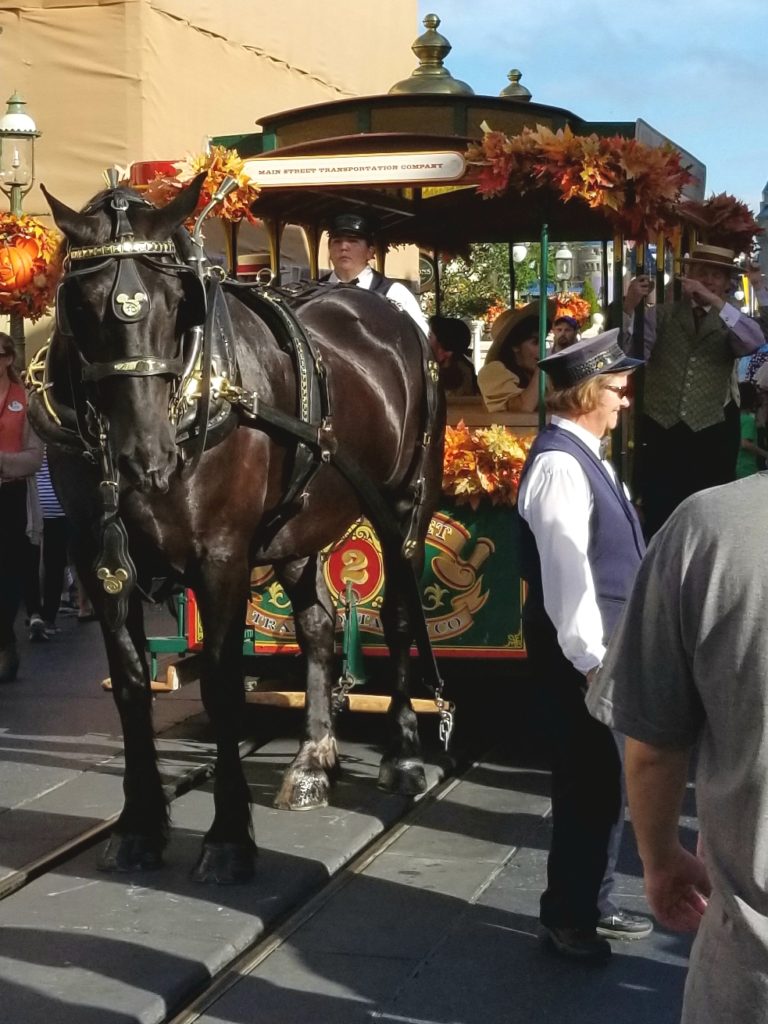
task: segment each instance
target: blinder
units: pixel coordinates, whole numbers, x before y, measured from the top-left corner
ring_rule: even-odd
[[[156,271],[181,277],[185,295],[182,332],[204,323],[206,314],[206,289],[198,274],[187,264],[179,263],[177,247],[173,240],[162,241],[136,240],[126,212],[131,204],[154,208],[142,198],[118,188],[113,188],[108,196],[88,206],[84,212],[89,214],[104,207],[107,198],[114,217],[113,240],[107,243],[68,248],[67,267],[56,294],[56,320],[58,329],[63,335],[72,337],[75,306],[73,286],[78,279],[87,277],[116,263],[117,270],[109,298],[109,309],[119,323],[136,324],[146,319],[151,309],[150,294],[142,279],[139,264],[143,263]],[[181,354],[172,359],[162,359],[151,356],[139,356],[106,362],[89,363],[81,354],[83,381],[97,381],[113,375],[180,377],[185,362]],[[174,257],[174,263],[164,262],[166,257]]]

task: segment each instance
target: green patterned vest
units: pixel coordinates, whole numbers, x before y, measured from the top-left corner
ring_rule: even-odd
[[[691,304],[684,302],[656,306],[657,327],[656,338],[645,372],[644,411],[665,429],[681,421],[696,432],[724,420],[724,406],[729,399],[735,358],[728,339],[729,331],[716,310],[710,309],[696,330]]]

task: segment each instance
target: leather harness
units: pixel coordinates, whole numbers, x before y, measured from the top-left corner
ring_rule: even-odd
[[[130,556],[127,534],[119,514],[119,488],[108,440],[108,427],[92,401],[84,408],[75,398],[79,385],[86,388],[110,375],[167,376],[179,382],[168,414],[176,418],[176,440],[189,472],[204,451],[216,446],[238,423],[257,427],[267,425],[297,443],[291,478],[266,528],[274,530],[303,507],[309,483],[322,464],[332,464],[354,490],[383,544],[400,544],[403,557],[409,561],[416,549],[419,512],[424,500],[426,460],[436,425],[439,405],[438,373],[426,338],[417,330],[422,346],[424,424],[410,520],[405,534],[381,492],[353,460],[340,451],[333,430],[326,368],[315,345],[292,309],[328,289],[327,283],[293,291],[240,283],[210,272],[204,277],[178,258],[178,241],[154,242],[136,241],[126,212],[131,204],[150,205],[133,193],[114,187],[106,196],[114,217],[113,240],[107,244],[69,248],[65,273],[57,295],[57,324],[64,339],[73,335],[68,300],[71,283],[117,263],[110,299],[111,311],[121,323],[135,323],[147,317],[152,300],[139,272],[143,263],[162,273],[189,275],[193,290],[193,334],[199,369],[194,378],[200,390],[187,399],[184,390],[193,378],[183,349],[171,359],[142,356],[108,362],[88,362],[78,349],[82,379],[70,381],[72,407],[54,399],[50,371],[54,340],[32,360],[29,377],[34,392],[30,403],[36,405],[35,426],[49,443],[82,452],[101,466],[102,540],[96,573],[113,601],[105,602],[106,623],[114,630],[126,622],[129,594],[136,581],[136,571]],[[225,295],[234,295],[260,318],[292,360],[297,384],[296,416],[262,402],[257,394],[241,388],[234,347],[234,334]],[[451,708],[442,698],[443,685],[428,635],[415,572],[403,574],[427,687],[432,689],[442,715],[441,732],[450,733]],[[378,274],[386,288],[392,283]]]

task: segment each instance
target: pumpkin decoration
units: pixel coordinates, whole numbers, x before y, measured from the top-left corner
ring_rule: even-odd
[[[58,235],[33,218],[6,213],[0,215],[0,312],[7,314],[18,314],[32,320],[38,320],[51,305],[60,271],[59,240]]]
[[[22,238],[14,245],[4,244],[0,249],[0,290],[7,292],[21,289],[30,284],[35,274],[34,261],[38,251],[38,247],[35,241],[29,238]]]

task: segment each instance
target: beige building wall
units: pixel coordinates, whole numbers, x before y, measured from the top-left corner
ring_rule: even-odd
[[[0,0],[0,99],[18,89],[42,134],[36,146],[36,179],[69,205],[80,207],[103,186],[101,171],[112,164],[124,167],[137,160],[173,160],[201,150],[207,136],[252,131],[258,117],[281,110],[358,95],[379,94],[410,73],[417,61],[409,48],[420,31],[416,0],[388,0],[383,5],[359,0],[329,0],[321,5],[309,0],[282,0],[278,4],[253,0],[29,0],[23,3]],[[48,212],[37,186],[25,200],[24,211],[42,216]]]

